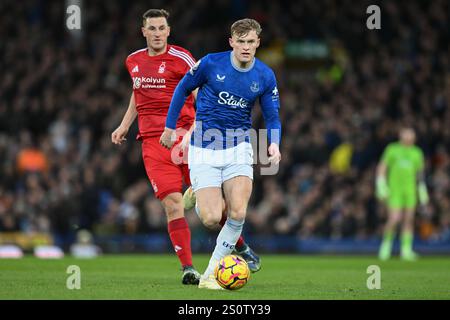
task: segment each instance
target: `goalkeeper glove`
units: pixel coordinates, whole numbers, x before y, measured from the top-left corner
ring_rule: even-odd
[[[428,192],[426,186],[424,182],[420,182],[418,186],[418,191],[419,201],[421,205],[424,205],[428,204],[429,200],[429,197]]]
[[[377,176],[376,181],[376,196],[379,200],[383,200],[387,198],[389,190],[386,180],[387,179],[383,176]]]

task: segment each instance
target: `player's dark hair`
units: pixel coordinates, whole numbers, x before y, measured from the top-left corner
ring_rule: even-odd
[[[168,24],[170,24],[169,23],[168,19],[170,15],[169,12],[163,9],[148,9],[143,15],[143,24],[145,27],[146,19],[149,18],[155,18],[164,17],[166,20]]]
[[[245,36],[247,35],[250,31],[255,30],[258,37],[262,33],[262,29],[260,25],[257,21],[253,19],[246,18],[237,21],[232,24],[230,31],[232,37],[234,33],[235,34],[240,37]]]

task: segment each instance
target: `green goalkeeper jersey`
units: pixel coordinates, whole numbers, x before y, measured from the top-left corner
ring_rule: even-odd
[[[382,162],[387,165],[388,173],[388,185],[390,190],[394,189],[415,192],[417,184],[417,173],[423,169],[424,165],[424,158],[422,150],[415,145],[409,146],[404,145],[398,142],[388,144],[382,155]]]

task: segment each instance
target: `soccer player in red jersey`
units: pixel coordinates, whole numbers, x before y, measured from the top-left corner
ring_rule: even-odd
[[[146,171],[156,196],[162,202],[167,218],[169,235],[173,246],[183,268],[182,284],[198,284],[200,275],[194,268],[192,263],[191,240],[190,230],[184,215],[184,206],[182,192],[183,177],[186,184],[190,185],[188,165],[184,162],[177,163],[172,160],[172,150],[168,150],[159,144],[159,138],[164,130],[166,117],[173,93],[178,83],[183,77],[195,64],[195,60],[189,51],[183,48],[168,44],[167,40],[170,34],[170,28],[168,24],[169,12],[159,9],[150,9],[143,16],[143,24],[142,31],[147,43],[147,47],[132,53],[126,58],[126,66],[133,82],[133,89],[128,108],[119,126],[111,135],[112,142],[119,145],[123,143],[130,127],[137,115],[139,131],[137,138],[142,142],[142,155]],[[194,104],[194,93],[186,99],[177,124],[177,142],[172,148],[182,142],[183,134],[190,130],[194,122],[195,113]],[[259,257],[246,245],[241,235],[236,247],[247,261],[257,261],[257,268],[259,271]]]

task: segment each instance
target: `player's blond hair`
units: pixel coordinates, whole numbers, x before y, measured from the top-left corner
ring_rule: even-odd
[[[155,18],[164,17],[166,20],[168,25],[168,19],[170,15],[169,12],[163,9],[149,9],[144,13],[142,17],[143,19],[143,23],[144,27],[147,19],[148,18]]]
[[[262,29],[260,25],[256,20],[248,18],[246,18],[237,21],[233,23],[230,29],[230,33],[232,37],[235,33],[238,37],[241,37],[246,36],[249,32],[253,30],[256,31],[258,38],[262,31]]]

